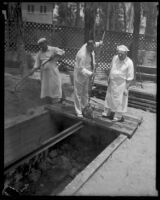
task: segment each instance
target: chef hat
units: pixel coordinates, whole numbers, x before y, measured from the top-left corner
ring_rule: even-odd
[[[39,44],[43,42],[47,41],[46,38],[40,38],[37,43]]]
[[[117,50],[119,51],[123,51],[126,52],[130,50],[124,45],[119,45],[121,46],[117,46]]]

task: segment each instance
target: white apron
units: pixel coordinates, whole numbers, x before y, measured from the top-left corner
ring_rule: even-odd
[[[127,112],[128,100],[128,95],[126,96],[125,97],[124,92],[126,88],[126,80],[130,81],[133,80],[134,76],[134,69],[132,60],[127,57],[124,61],[120,61],[117,55],[113,57],[112,64],[111,64],[112,66],[111,71],[109,76],[110,81],[108,87],[105,100],[105,108],[108,108],[112,110],[110,111],[122,113]]]
[[[52,60],[48,62],[44,65],[41,68],[41,93],[40,97],[42,98],[46,97],[57,98],[61,98],[62,96],[61,79],[57,64],[56,65],[57,60],[56,59],[52,59]],[[60,49],[56,47],[55,47],[48,46],[48,50],[45,52],[40,51],[40,52],[37,57],[37,62],[36,60],[35,67],[44,62],[50,58],[50,56],[56,54],[57,52],[61,53],[64,51]]]
[[[47,68],[41,70],[41,98],[47,97],[56,98],[61,98],[62,96],[61,82],[61,78],[56,63],[52,62],[48,62],[48,63],[44,65]]]
[[[126,80],[120,77],[115,77],[114,79],[110,79],[110,82],[108,87],[106,96],[105,101],[105,108],[109,108],[114,112],[118,112],[122,113],[127,112],[128,100],[128,95],[126,96],[125,97],[124,92],[126,88]]]

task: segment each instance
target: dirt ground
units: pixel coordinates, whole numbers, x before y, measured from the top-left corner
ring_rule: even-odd
[[[20,75],[13,70],[11,71],[10,69],[6,69],[5,74],[4,80],[5,80],[4,88],[5,92],[4,100],[5,104],[4,106],[5,110],[4,115],[5,120],[15,117],[21,114],[26,114],[36,107],[39,106],[43,105],[44,103],[40,98],[40,87],[41,87],[39,79],[35,80],[30,78],[26,79],[26,80],[23,84],[18,86],[17,88],[17,92],[14,92],[15,86],[21,79]],[[72,85],[71,85],[69,76],[62,74],[61,73],[62,77],[62,88],[65,96],[71,96],[73,89]],[[63,76],[67,77],[64,80]]]
[[[129,108],[129,113],[133,114],[134,116],[138,115],[143,117],[144,121],[136,133],[131,140],[127,140],[111,157],[107,165],[103,165],[103,170],[96,173],[93,179],[91,180],[80,190],[78,195],[106,195],[106,193],[110,195],[139,195],[146,196],[144,195],[155,196],[156,194],[155,185],[156,177],[155,173],[156,159],[156,114],[150,113],[137,109]],[[14,75],[10,74],[10,72],[6,70],[5,73],[5,111],[4,116],[5,120],[9,119],[18,115],[27,113],[33,108],[37,106],[44,105],[40,98],[40,81],[38,80],[28,79],[19,89],[20,92],[14,93],[12,91],[15,85],[20,79],[19,75]],[[64,75],[66,74],[61,74],[62,76],[63,89],[66,96],[73,96],[73,87],[70,82],[69,76]],[[106,173],[101,174],[102,171]],[[99,187],[96,187],[98,183]]]

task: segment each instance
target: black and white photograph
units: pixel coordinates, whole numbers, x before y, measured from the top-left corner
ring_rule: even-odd
[[[4,159],[2,196],[16,197],[21,196],[103,196],[116,197],[120,196],[153,197],[159,197],[159,190],[157,180],[157,85],[157,36],[159,8],[159,2],[43,2],[3,2],[1,11],[4,23],[4,152]]]

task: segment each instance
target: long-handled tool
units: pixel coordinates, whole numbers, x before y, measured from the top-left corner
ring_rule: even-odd
[[[93,71],[93,74],[90,81],[89,86],[88,102],[88,105],[84,108],[82,112],[83,116],[87,118],[92,119],[94,118],[93,113],[93,109],[91,105],[90,100],[92,93],[92,88],[94,81],[96,73],[96,70],[98,66],[98,62],[101,50],[101,48],[100,48],[97,55],[97,61]],[[102,37],[102,43],[104,40],[105,34],[105,30]]]
[[[30,76],[35,72],[40,69],[40,67],[44,65],[52,59],[50,58],[48,59],[44,62],[37,68],[33,69],[30,73],[23,77],[22,80],[19,81],[15,86],[13,92],[12,90],[13,93],[17,92],[17,90],[18,86],[19,86]]]

